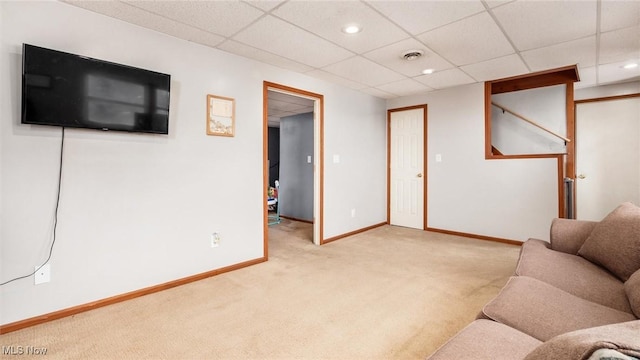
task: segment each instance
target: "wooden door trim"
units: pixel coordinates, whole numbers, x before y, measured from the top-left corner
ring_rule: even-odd
[[[427,146],[428,140],[427,136],[428,132],[428,118],[427,114],[428,104],[423,104],[421,105],[417,105],[399,108],[389,109],[387,111],[387,224],[390,224],[391,196],[391,168],[390,164],[391,160],[391,114],[394,112],[399,112],[417,109],[423,109],[423,191],[423,230],[427,230],[427,203],[428,195],[427,191],[428,168],[428,155]]]
[[[590,98],[579,100],[573,100],[572,103],[573,119],[571,126],[567,125],[567,130],[570,131],[571,136],[567,136],[571,139],[571,150],[568,154],[567,161],[567,174],[566,176],[574,180],[573,193],[573,201],[574,217],[577,218],[577,187],[579,186],[577,181],[575,181],[577,175],[576,172],[576,144],[578,140],[576,139],[577,125],[577,106],[580,104],[620,100],[640,97],[640,93],[632,93],[630,94]]]
[[[265,81],[263,83],[263,199],[267,199],[268,195],[269,178],[268,157],[268,90],[274,89],[293,94],[314,99],[314,101],[319,101],[318,128],[319,128],[318,141],[319,152],[317,162],[317,171],[319,171],[319,181],[318,185],[319,199],[319,206],[317,215],[314,208],[314,221],[318,221],[319,239],[319,245],[325,244],[323,229],[324,227],[324,122],[324,95],[271,82]],[[264,257],[268,259],[268,206],[266,201],[263,201],[263,235]],[[314,114],[314,130],[316,124]]]
[[[594,98],[589,98],[580,100],[576,100],[574,101],[575,105],[584,103],[597,102],[608,101],[626,99],[631,98],[640,97],[640,93],[630,93],[632,94],[619,95],[602,97]]]

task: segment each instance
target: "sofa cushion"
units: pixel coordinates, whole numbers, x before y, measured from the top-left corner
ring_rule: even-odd
[[[579,250],[591,233],[598,222],[592,221],[577,220],[569,219],[557,218],[552,221],[550,232],[550,239],[551,249],[575,255],[577,255]]]
[[[632,310],[635,315],[640,318],[640,270],[638,270],[625,282],[624,287]]]
[[[609,324],[636,320],[634,315],[585,300],[534,278],[521,276],[517,277],[511,277],[499,294],[483,308],[483,315],[488,318],[519,330],[542,341],[548,340],[560,334],[581,329]]]
[[[579,256],[552,250],[548,248],[549,244],[541,240],[530,239],[522,245],[519,261],[515,273],[516,275],[532,277],[552,285],[581,298],[619,310],[631,313],[632,312],[624,287],[624,283],[605,269]]]
[[[618,207],[597,224],[578,252],[579,255],[608,269],[625,282],[636,270],[640,269],[640,208],[630,203],[624,203]]]
[[[556,337],[546,342],[538,347],[525,357],[525,360],[567,359],[584,360],[589,359],[594,353],[600,349],[611,349],[619,352],[625,355],[640,358],[640,320],[592,328],[567,333]]]
[[[462,360],[481,360],[485,359],[506,360],[522,359],[530,352],[542,343],[541,342],[519,331],[499,323],[488,320],[476,320],[462,330],[436,351],[427,359],[434,360],[449,360],[453,359]]]

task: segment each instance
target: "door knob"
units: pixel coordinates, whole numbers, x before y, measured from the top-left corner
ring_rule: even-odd
[[[418,173],[417,176],[417,177],[421,178],[422,177],[422,173]]]
[[[584,179],[587,177],[583,174],[580,174],[576,177],[579,179]]]

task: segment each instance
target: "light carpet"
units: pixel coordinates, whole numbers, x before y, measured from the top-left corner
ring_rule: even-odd
[[[520,247],[392,226],[384,226],[319,247],[311,244],[312,225],[284,219],[283,223],[270,228],[270,258],[267,262],[182,286],[0,336],[2,346],[31,346],[48,349],[46,359],[387,359],[421,359],[433,352],[450,337],[473,320],[484,304],[494,297],[514,271]]]

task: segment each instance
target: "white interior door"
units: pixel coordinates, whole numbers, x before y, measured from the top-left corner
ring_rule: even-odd
[[[390,117],[390,224],[419,229],[424,229],[425,174],[424,169],[424,142],[425,108],[420,108],[406,110],[392,111]]]
[[[627,201],[640,205],[640,97],[578,104],[576,110],[576,214],[578,219],[599,221],[620,204]]]

